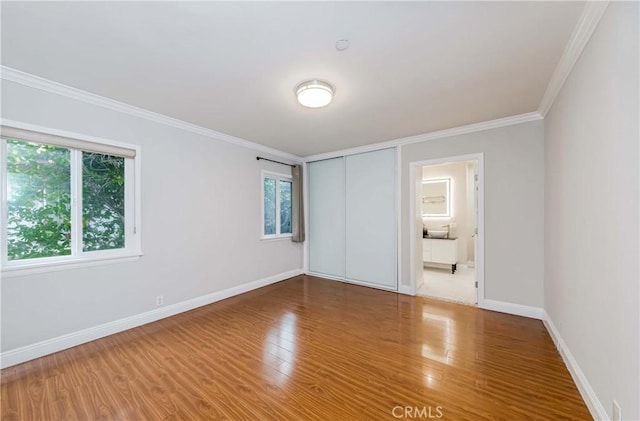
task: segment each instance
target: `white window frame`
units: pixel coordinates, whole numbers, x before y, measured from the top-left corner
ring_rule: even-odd
[[[292,183],[292,176],[290,175],[264,170],[262,170],[261,175],[261,220],[261,240],[282,239],[291,238],[293,233],[287,233],[281,234],[280,231],[280,181],[287,181]],[[265,206],[264,208],[265,201],[264,180],[267,178],[276,180],[276,234],[265,234]]]
[[[8,199],[6,190],[7,182],[6,152],[7,144],[4,135],[0,140],[0,194],[1,198],[0,227],[0,258],[1,266],[0,273],[3,278],[77,268],[138,260],[143,254],[141,250],[141,151],[139,146],[27,124],[3,119],[1,122],[2,126],[68,138],[75,140],[128,149],[135,150],[135,158],[125,158],[125,247],[118,249],[90,251],[82,251],[82,244],[82,149],[71,149],[71,254],[67,256],[59,256],[35,258],[19,260],[8,260],[7,249],[7,207]],[[6,137],[20,140],[20,136],[6,136]]]

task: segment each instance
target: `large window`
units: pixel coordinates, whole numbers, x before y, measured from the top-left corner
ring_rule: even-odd
[[[86,140],[3,126],[0,140],[3,198],[1,219],[3,275],[35,267],[42,268],[67,264],[111,259],[139,254],[139,238],[136,221],[136,194],[135,173],[137,148]]]
[[[292,187],[291,176],[267,172],[265,171],[262,175],[263,208],[262,217],[262,234],[263,238],[291,237],[292,231],[292,226],[291,222],[292,210],[292,203],[291,199]]]

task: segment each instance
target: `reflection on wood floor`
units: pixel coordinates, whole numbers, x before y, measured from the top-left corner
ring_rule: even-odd
[[[300,276],[252,292],[13,367],[2,370],[2,420],[114,419],[127,420],[201,419],[256,420],[381,420],[407,419],[482,420],[568,419],[585,420],[591,417],[541,321],[481,310],[473,307],[396,294],[308,276]]]

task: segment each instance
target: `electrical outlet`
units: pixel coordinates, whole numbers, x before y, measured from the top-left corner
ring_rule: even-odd
[[[613,409],[612,413],[613,413],[612,421],[622,421],[621,409],[619,405],[616,400],[613,400]]]
[[[163,297],[164,296],[160,295],[156,297],[156,305],[159,306],[163,305]]]

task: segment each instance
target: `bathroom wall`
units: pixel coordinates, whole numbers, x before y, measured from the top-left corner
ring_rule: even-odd
[[[467,244],[471,238],[468,225],[467,214],[467,179],[466,162],[455,162],[457,163],[444,164],[422,167],[422,174],[423,180],[447,178],[451,178],[451,217],[447,218],[440,217],[436,218],[423,218],[424,225],[429,229],[441,230],[445,230],[444,225],[456,223],[456,226],[450,231],[450,235],[458,238],[458,261],[462,263],[466,263],[468,259]]]

